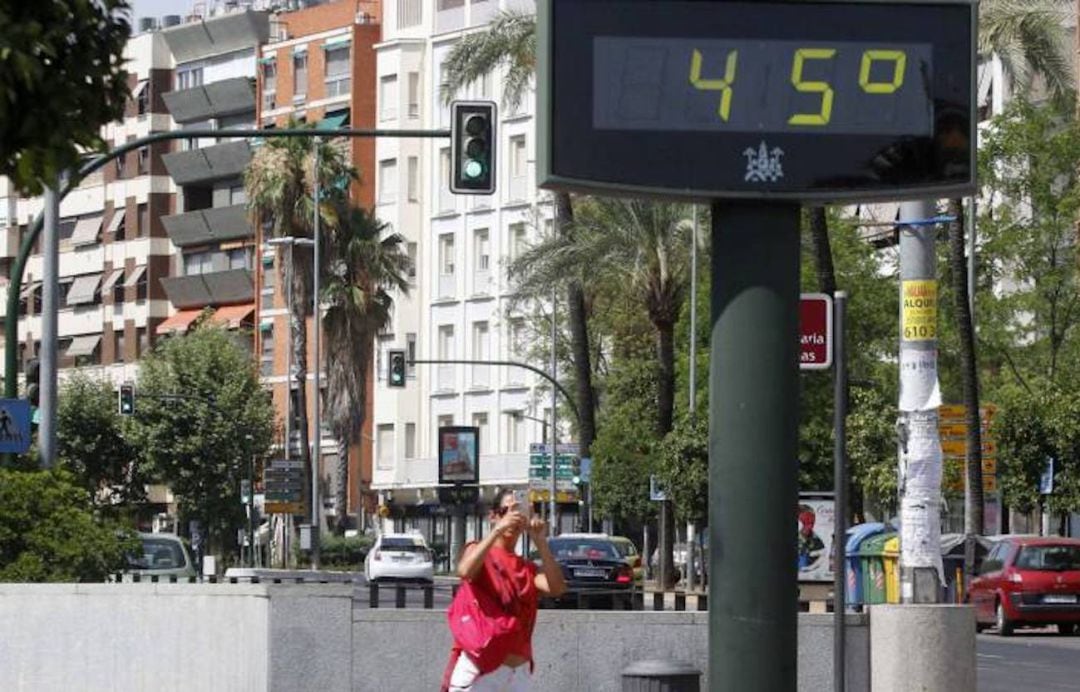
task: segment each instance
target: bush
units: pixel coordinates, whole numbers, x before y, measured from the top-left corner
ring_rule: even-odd
[[[366,556],[374,542],[374,538],[369,536],[344,537],[330,536],[323,539],[320,548],[321,562],[323,569],[356,570],[362,569]]]

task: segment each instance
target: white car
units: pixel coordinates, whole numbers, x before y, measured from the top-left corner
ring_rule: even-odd
[[[395,580],[402,581],[418,581],[432,584],[434,574],[433,553],[421,535],[409,534],[385,534],[378,537],[365,559],[365,573],[369,582],[375,582]]]

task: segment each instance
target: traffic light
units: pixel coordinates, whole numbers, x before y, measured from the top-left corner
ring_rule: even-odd
[[[25,370],[25,396],[32,406],[37,408],[40,404],[40,377],[41,371],[40,360],[37,358],[32,358],[27,362]]]
[[[388,387],[397,388],[404,388],[406,385],[406,355],[404,350],[390,350],[388,353],[388,376],[387,374]]]
[[[135,411],[135,389],[133,384],[121,384],[119,390],[119,414],[127,416],[133,415]]]
[[[496,106],[494,102],[478,101],[456,101],[451,104],[451,122],[452,156],[450,190],[458,194],[493,194],[495,190],[496,134]]]

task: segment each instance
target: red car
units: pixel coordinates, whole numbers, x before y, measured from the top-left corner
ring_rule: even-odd
[[[978,631],[995,625],[1000,636],[1010,636],[1017,627],[1056,624],[1060,634],[1075,634],[1080,626],[1080,540],[1054,537],[1002,537],[987,555],[982,564],[978,577],[971,582],[968,597],[975,609]]]

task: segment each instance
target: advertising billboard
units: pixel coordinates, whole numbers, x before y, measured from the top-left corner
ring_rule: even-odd
[[[479,480],[479,428],[464,426],[439,427],[438,434],[438,463],[439,484],[477,484]]]

